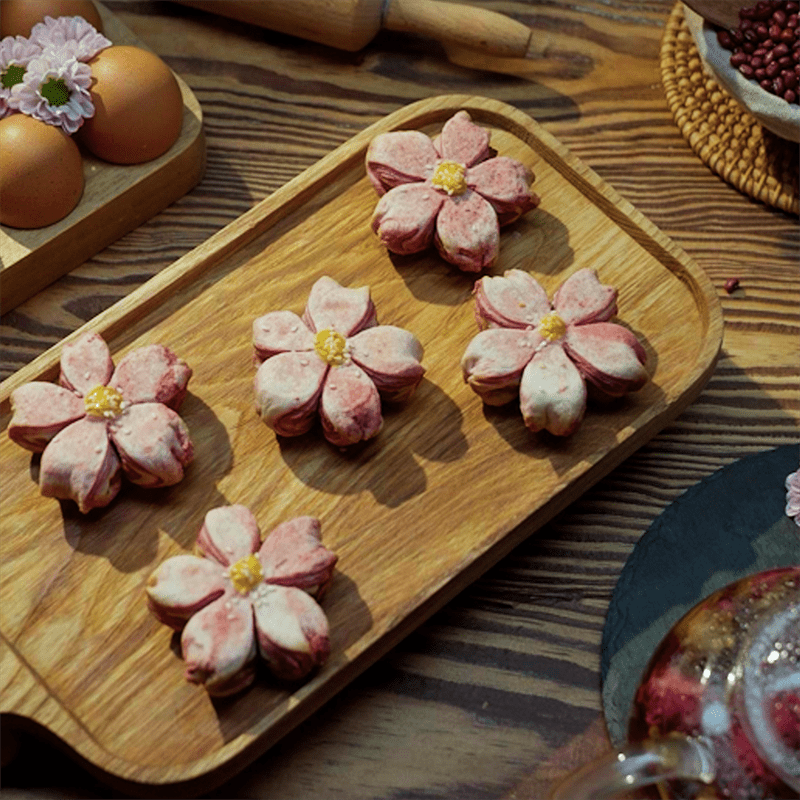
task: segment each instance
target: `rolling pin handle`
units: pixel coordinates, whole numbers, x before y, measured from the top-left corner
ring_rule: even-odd
[[[394,31],[419,34],[435,38],[446,43],[456,44],[479,51],[506,57],[526,57],[532,34],[531,29],[507,16],[476,6],[460,3],[442,2],[438,0],[387,0],[383,7],[383,27]]]

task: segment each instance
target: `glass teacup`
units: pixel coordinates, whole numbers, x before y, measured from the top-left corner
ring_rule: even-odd
[[[744,578],[716,592],[694,607],[671,629],[654,654],[640,681],[629,722],[627,746],[586,766],[556,787],[550,800],[584,800],[623,796],[637,787],[652,786],[653,797],[695,800],[720,797],[735,800],[780,800],[800,797],[800,566],[769,570]]]

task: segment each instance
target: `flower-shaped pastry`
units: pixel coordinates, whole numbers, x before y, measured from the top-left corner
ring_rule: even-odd
[[[785,481],[786,495],[786,504],[785,511],[786,515],[793,519],[798,526],[800,526],[800,468],[798,470],[788,475]]]
[[[29,62],[41,54],[41,47],[22,36],[6,36],[0,42],[0,120],[13,112],[9,104],[12,86],[22,82]]]
[[[495,156],[489,145],[489,132],[474,124],[466,111],[460,111],[445,123],[439,137],[433,141],[421,131],[395,131],[379,135],[370,144],[366,158],[367,174],[381,197],[373,214],[372,227],[388,250],[398,254],[409,254],[424,250],[434,243],[444,259],[463,270],[476,272],[495,263],[499,249],[499,227],[513,221],[540,203],[539,197],[529,189],[534,176],[522,163],[509,157]]]
[[[43,21],[33,26],[29,39],[40,46],[43,51],[61,51],[64,57],[73,57],[80,62],[87,62],[105,48],[111,46],[112,42],[101,33],[97,31],[93,25],[80,16],[63,16],[56,18],[45,16]]]
[[[376,436],[382,425],[381,400],[402,401],[409,397],[421,380],[425,371],[420,362],[424,351],[415,336],[399,327],[377,324],[376,312],[367,287],[356,289],[344,288],[326,275],[313,284],[302,318],[289,310],[270,312],[253,322],[253,342],[257,361],[261,362],[255,378],[256,407],[264,422],[279,435],[294,436],[309,431],[319,411],[325,437],[335,446],[349,445]]]
[[[476,317],[482,330],[469,343],[461,362],[464,378],[487,405],[502,405],[518,397],[526,426],[534,432],[545,429],[556,435],[569,435],[579,426],[585,410],[588,384],[599,396],[617,397],[642,387],[648,379],[645,349],[628,329],[608,321],[616,312],[616,289],[600,283],[594,270],[582,268],[569,277],[556,292],[552,306],[545,291],[533,277],[521,270],[509,270],[501,277],[483,277],[475,285]]]
[[[185,395],[191,369],[163,345],[151,345],[135,350],[123,357],[115,369],[106,343],[98,334],[88,333],[63,347],[59,385],[45,382],[31,382],[15,390],[10,397],[14,414],[8,428],[9,438],[32,452],[42,452],[39,480],[42,496],[75,500],[81,512],[108,505],[120,490],[122,471],[131,482],[150,489],[179,483],[193,455],[193,446],[186,426],[176,412]]]
[[[73,134],[82,126],[84,119],[93,116],[95,111],[90,92],[92,77],[90,66],[69,55],[69,47],[65,44],[61,49],[44,52],[30,60],[21,81],[12,86],[7,102],[10,108],[19,111],[49,124],[61,127],[68,134]]]
[[[314,598],[321,599],[330,584],[337,556],[321,545],[319,520],[302,516],[280,524],[261,542],[258,524],[249,510],[240,504],[209,510],[195,545],[201,556],[185,554],[167,559],[149,578],[146,590],[149,608],[160,621],[181,632],[181,643],[188,681],[204,685],[210,695],[228,695],[247,687],[255,678],[255,658],[257,649],[275,676],[293,681],[304,677],[314,668],[324,663],[330,652],[327,618]]]

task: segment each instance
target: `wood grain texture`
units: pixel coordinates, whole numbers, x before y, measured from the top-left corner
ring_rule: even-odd
[[[218,789],[196,794],[215,797],[466,798],[542,798],[549,779],[583,762],[596,750],[601,721],[599,662],[603,616],[622,565],[642,532],[671,501],[700,479],[742,455],[797,441],[800,416],[800,280],[798,219],[750,200],[713,174],[694,155],[673,122],[661,84],[658,46],[673,0],[536,4],[522,0],[482,0],[480,6],[505,13],[535,29],[531,58],[501,60],[454,53],[455,64],[435,41],[383,32],[359,53],[349,54],[160,2],[111,2],[108,6],[188,83],[203,107],[209,157],[204,180],[188,195],[2,319],[4,378],[136,288],[369,124],[409,102],[442,93],[467,91],[508,102],[536,119],[689,254],[708,275],[717,292],[725,321],[723,349],[712,377],[699,397],[673,422],[535,534],[522,521],[515,550],[233,780]],[[53,747],[25,738],[19,759],[3,771],[3,794],[12,797],[123,797],[75,767]],[[740,288],[729,295],[722,286],[729,277],[740,278]]]
[[[707,277],[686,255],[531,119],[496,100],[466,96],[431,98],[401,109],[352,139],[85,327],[104,335],[117,359],[132,347],[151,342],[169,343],[194,369],[190,398],[181,409],[196,446],[196,463],[183,483],[158,496],[129,490],[107,510],[78,519],[72,506],[39,497],[29,475],[37,461],[4,438],[0,450],[9,491],[0,546],[7,570],[0,588],[2,635],[14,647],[88,736],[73,737],[51,720],[47,726],[94,765],[125,781],[155,784],[218,782],[230,775],[230,760],[240,764],[267,748],[520,542],[507,536],[521,520],[541,526],[664,426],[697,395],[713,369],[721,343],[722,322],[718,301]],[[589,412],[578,433],[563,441],[531,436],[514,411],[486,409],[463,382],[458,362],[476,329],[470,297],[475,275],[455,272],[433,252],[393,259],[368,227],[377,198],[364,170],[367,146],[382,131],[410,128],[435,133],[460,108],[492,131],[492,148],[524,162],[535,174],[543,205],[503,233],[496,274],[515,267],[533,272],[551,293],[572,272],[591,263],[605,282],[619,289],[620,320],[636,332],[648,352],[650,384],[623,402]],[[250,508],[267,531],[279,521],[303,513],[322,519],[326,545],[339,555],[338,575],[325,604],[332,627],[332,657],[320,674],[295,692],[263,684],[226,704],[211,703],[203,692],[187,685],[168,645],[171,631],[160,628],[144,607],[144,583],[163,558],[189,550],[206,510],[231,502]],[[376,441],[346,454],[321,442],[318,429],[299,439],[279,440],[263,426],[252,408],[252,321],[266,311],[289,307],[300,313],[311,286],[324,273],[349,286],[369,285],[381,321],[411,330],[425,347],[426,382],[405,409],[385,409],[385,428]],[[9,393],[22,381],[55,377],[58,347],[1,385],[0,401],[7,420]],[[496,475],[505,470],[515,478],[498,484]],[[665,318],[681,319],[681,326],[662,326]]]
[[[190,88],[178,77],[184,106],[182,128],[179,138],[168,151],[156,159],[138,165],[113,165],[81,149],[85,185],[82,197],[75,209],[61,221],[42,228],[23,230],[0,226],[0,278],[2,285],[0,308],[6,313],[147,220],[157,214],[196,185],[204,172],[205,152],[201,108]],[[98,4],[106,34],[114,44],[143,45],[113,14]]]

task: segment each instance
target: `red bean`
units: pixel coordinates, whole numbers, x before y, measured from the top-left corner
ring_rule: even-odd
[[[759,0],[754,6],[739,10],[739,25],[733,30],[718,30],[717,39],[720,46],[731,52],[730,64],[747,78],[756,80],[762,88],[790,102],[797,102],[797,97],[800,92],[800,39],[798,35],[798,0]]]

